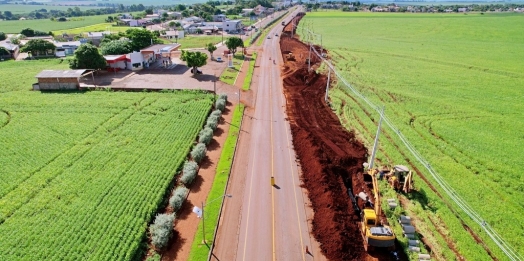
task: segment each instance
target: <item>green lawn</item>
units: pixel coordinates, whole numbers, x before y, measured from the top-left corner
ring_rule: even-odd
[[[514,248],[524,255],[524,244],[521,239],[524,221],[524,176],[515,170],[524,168],[520,145],[523,141],[522,130],[524,126],[524,96],[522,92],[524,59],[523,45],[524,37],[524,15],[511,13],[463,14],[424,14],[313,12],[307,14],[301,23],[322,34],[322,43],[327,48],[337,69],[355,88],[376,105],[385,105],[387,116],[415,147],[458,193]],[[415,183],[421,195],[411,195],[411,211],[425,221],[424,237],[435,237],[435,242],[445,242],[437,231],[448,235],[457,251],[468,260],[492,260],[485,251],[465,230],[453,211],[474,231],[479,234],[498,259],[505,260],[504,255],[481,228],[446,197],[447,202],[443,202],[422,179],[417,177]],[[362,140],[370,147],[375,134],[378,115],[365,103],[340,84],[330,93],[334,108],[348,128],[357,132]],[[381,165],[405,164],[416,161],[392,131],[385,128],[378,157]],[[454,255],[446,245],[436,244],[436,251],[448,260]],[[427,172],[423,172],[433,186],[439,187]],[[305,38],[306,32],[299,29],[297,33]],[[320,37],[314,37],[316,43],[320,44]],[[420,170],[425,168],[417,163]]]
[[[234,85],[244,61],[243,55],[241,54],[237,54],[233,56],[233,67],[228,67],[225,69],[220,77],[220,80],[230,85]],[[227,58],[225,56],[224,58],[224,62],[227,62]]]
[[[102,15],[98,16],[74,17],[69,21],[64,22],[52,21],[49,19],[25,20],[21,21],[17,20],[13,21],[0,21],[0,30],[6,33],[19,33],[25,28],[31,28],[35,30],[47,32],[52,31],[57,31],[87,26],[101,23],[105,23],[104,22],[108,15]]]
[[[257,57],[257,53],[256,52],[251,56],[251,60],[249,62],[249,69],[243,84],[242,90],[249,90],[250,88],[251,83],[253,75],[255,65]]]

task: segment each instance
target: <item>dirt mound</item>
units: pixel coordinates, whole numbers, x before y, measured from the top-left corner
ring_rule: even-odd
[[[288,34],[283,34],[280,41],[283,51],[292,51],[297,61],[285,61],[283,73],[284,90],[287,100],[287,111],[290,121],[293,138],[293,142],[303,173],[302,180],[306,188],[315,213],[313,219],[313,233],[316,239],[320,242],[322,251],[329,260],[367,260],[368,256],[363,247],[363,242],[359,228],[359,216],[353,210],[347,191],[347,187],[360,188],[364,185],[362,178],[362,165],[367,159],[367,149],[355,139],[354,134],[344,129],[341,125],[339,120],[324,100],[327,77],[308,70],[308,65],[305,59],[308,55],[309,47],[293,38]],[[312,65],[317,66],[318,59],[311,58]]]

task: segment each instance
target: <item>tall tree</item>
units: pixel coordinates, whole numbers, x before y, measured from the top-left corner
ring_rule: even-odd
[[[4,32],[0,32],[0,41],[2,41],[6,39],[7,37],[5,33]]]
[[[207,64],[207,55],[199,51],[195,52],[186,51],[182,50],[181,60],[186,62],[188,67],[192,68],[194,76],[197,72],[197,68]]]
[[[225,43],[228,49],[233,55],[237,52],[237,48],[240,47],[244,47],[244,44],[241,38],[237,37],[230,37],[232,38],[228,38]]]
[[[115,40],[107,42],[103,42],[100,47],[100,52],[104,55],[117,55],[130,53],[132,49],[131,50],[131,45],[129,41],[127,40]]]
[[[20,50],[20,52],[27,52],[32,53],[30,54],[34,56],[41,55],[46,55],[51,52],[55,52],[53,51],[57,48],[56,47],[53,43],[46,41],[42,39],[32,39],[27,42]]]
[[[102,69],[107,66],[106,62],[103,56],[99,52],[95,45],[88,44],[82,44],[75,52],[75,56],[70,62],[70,69]]]
[[[213,52],[217,50],[217,48],[213,43],[209,43],[206,45],[206,49],[209,51],[211,58],[212,61],[213,59]]]
[[[151,31],[143,29],[139,29],[133,28],[135,29],[128,29],[126,32],[127,36],[131,41],[131,46],[133,51],[138,51],[143,48],[149,46],[153,43],[160,43],[160,42],[156,36]]]

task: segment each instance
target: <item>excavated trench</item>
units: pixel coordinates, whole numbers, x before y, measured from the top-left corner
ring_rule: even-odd
[[[296,33],[291,38],[291,21],[281,34],[280,43],[284,64],[282,71],[285,95],[287,100],[287,105],[286,109],[290,123],[293,137],[293,144],[302,169],[302,177],[303,185],[307,190],[314,212],[312,223],[314,236],[321,246],[321,250],[328,259],[333,261],[362,260],[390,260],[389,253],[374,253],[370,255],[364,250],[363,241],[359,228],[359,215],[354,211],[351,199],[348,194],[348,188],[357,191],[365,190],[369,192],[363,179],[363,164],[367,159],[367,149],[355,137],[354,133],[350,132],[343,128],[338,118],[324,100],[327,77],[309,69],[306,60],[308,56],[309,47],[298,40]],[[320,59],[311,55],[311,64],[313,68],[319,67]],[[294,60],[285,59],[290,51],[294,55]],[[296,25],[302,16],[294,17]]]

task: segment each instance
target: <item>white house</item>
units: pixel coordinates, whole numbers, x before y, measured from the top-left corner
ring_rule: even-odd
[[[223,29],[225,32],[236,33],[241,31],[243,27],[241,20],[228,20],[223,22]]]

